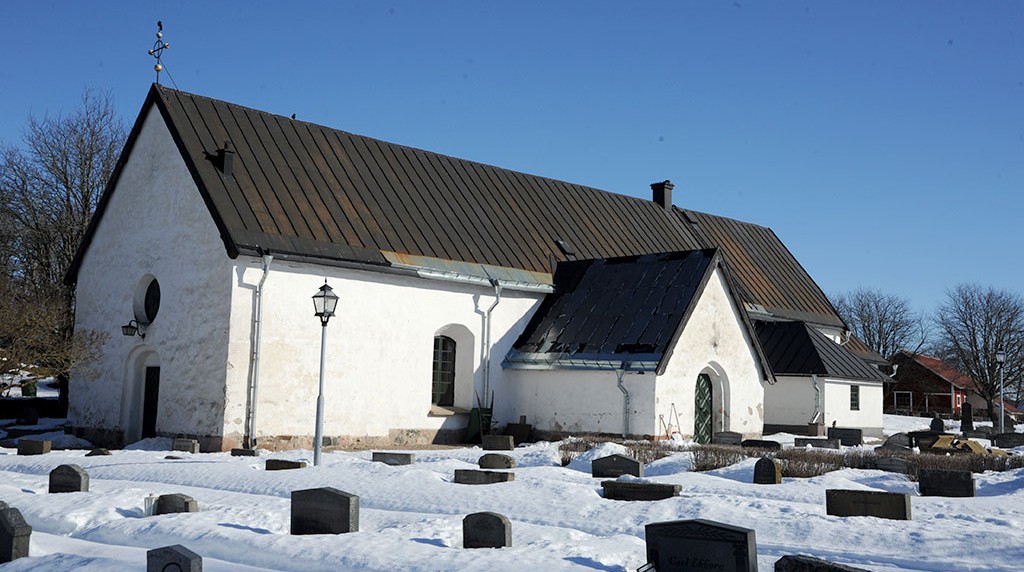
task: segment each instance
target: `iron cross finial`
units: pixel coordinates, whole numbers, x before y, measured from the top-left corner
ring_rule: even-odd
[[[158,62],[154,65],[154,69],[156,72],[156,82],[159,86],[160,80],[160,73],[163,68],[161,61],[162,54],[164,50],[169,48],[170,44],[163,41],[162,26],[162,21],[157,21],[158,31],[156,34],[157,39],[153,46],[153,48],[148,51],[148,54],[154,57]]]

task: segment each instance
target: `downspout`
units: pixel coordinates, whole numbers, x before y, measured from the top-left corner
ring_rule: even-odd
[[[498,280],[494,279],[490,279],[490,284],[494,287],[496,299],[490,307],[486,310],[485,317],[485,337],[483,383],[483,399],[486,404],[490,391],[490,367],[491,345],[491,330],[492,312],[501,300],[502,287]]]
[[[256,300],[256,308],[254,313],[252,327],[254,332],[254,336],[251,357],[253,373],[249,389],[250,400],[245,434],[243,440],[243,448],[250,449],[256,449],[255,433],[258,396],[258,386],[260,367],[260,356],[262,325],[263,297],[263,287],[268,275],[273,256],[265,253],[262,257],[262,268],[263,272],[255,292]]]
[[[818,379],[817,374],[812,374],[812,380],[815,393],[815,411],[810,422],[811,423],[824,423],[821,403],[821,390]]]
[[[623,420],[622,437],[625,438],[629,435],[629,412],[630,396],[623,383],[623,378],[628,364],[625,362],[616,370],[617,380],[617,386],[623,395]]]

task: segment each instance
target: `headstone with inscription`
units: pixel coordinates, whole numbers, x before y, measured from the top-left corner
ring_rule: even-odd
[[[839,439],[843,446],[858,446],[863,444],[863,431],[858,428],[829,427],[827,431],[828,438],[833,439]]]
[[[911,503],[909,493],[899,493],[875,491],[828,489],[826,493],[826,511],[828,515],[845,517],[860,516],[870,516],[895,520],[911,520]]]
[[[291,502],[290,533],[294,535],[327,534],[339,534],[359,531],[359,496],[330,487],[319,488],[291,491]]]
[[[739,446],[743,440],[743,436],[741,433],[729,431],[715,432],[712,437],[712,444],[723,445],[728,445]]]
[[[753,483],[758,484],[780,484],[782,481],[781,468],[778,462],[773,459],[767,457],[763,457],[755,463],[753,478]]]
[[[0,563],[7,563],[16,559],[29,556],[29,548],[32,529],[26,522],[18,509],[5,506],[0,511]]]
[[[616,478],[625,474],[631,475],[642,478],[644,465],[638,461],[628,456],[617,454],[613,454],[592,461],[592,476],[599,478]]]
[[[755,534],[753,530],[702,519],[653,523],[645,526],[647,562],[658,572],[689,572],[693,571],[722,572],[757,572],[757,555]]]
[[[974,497],[976,492],[976,484],[971,471],[962,470],[920,469],[918,473],[918,480],[920,495],[925,496],[962,497]]]
[[[147,572],[202,572],[203,568],[201,556],[181,545],[172,545],[147,551]]]
[[[480,512],[467,515],[463,520],[463,548],[501,548],[511,546],[511,523],[507,517],[493,512]]]
[[[481,485],[493,484],[512,481],[516,480],[513,472],[485,470],[465,469],[456,469],[454,472],[454,482],[458,484]]]
[[[49,493],[86,492],[89,490],[89,474],[81,467],[74,464],[65,464],[57,467],[49,473]]]
[[[961,420],[960,431],[963,432],[974,430],[973,417],[973,406],[968,402],[966,402],[961,405]]]

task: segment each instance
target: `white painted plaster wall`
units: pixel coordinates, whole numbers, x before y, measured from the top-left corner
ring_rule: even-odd
[[[675,425],[677,416],[679,428],[671,427],[685,436],[692,436],[694,429],[694,401],[696,380],[700,373],[709,373],[713,383],[713,431],[736,431],[748,436],[760,435],[763,428],[764,373],[738,310],[729,295],[721,269],[717,269],[710,278],[672,354],[664,375],[658,377],[654,421],[658,424],[659,432],[664,432],[660,418],[664,420],[665,425]]]
[[[77,286],[76,329],[90,329],[109,334],[95,380],[72,375],[68,423],[72,426],[129,431],[128,439],[137,438],[141,416],[141,378],[143,365],[161,366],[157,432],[220,435],[222,426],[231,264],[211,217],[158,111],[151,108],[81,265]],[[122,336],[120,326],[133,319],[133,297],[141,279],[148,274],[155,276],[162,292],[159,313],[143,338]]]
[[[878,437],[882,435],[883,424],[882,415],[882,404],[883,390],[881,382],[852,381],[828,378],[825,383],[825,424],[830,426],[833,422],[840,427],[862,428],[865,436]],[[850,409],[850,385],[856,385],[860,387],[860,408],[857,412]]]
[[[310,436],[314,433],[315,401],[318,389],[321,325],[313,313],[312,296],[326,279],[340,299],[336,313],[327,326],[324,435],[349,438],[387,437],[395,431],[456,429],[465,427],[468,415],[430,416],[433,336],[450,324],[473,335],[473,344],[458,344],[457,362],[471,356],[472,387],[458,382],[454,405],[468,409],[475,404],[475,394],[464,389],[482,390],[483,313],[494,302],[494,289],[377,272],[310,265],[274,259],[264,287],[264,322],[256,426],[256,438],[280,435]],[[235,262],[231,300],[231,334],[227,368],[228,384],[225,434],[240,441],[244,428],[254,289],[262,273],[258,258],[241,257]],[[505,290],[493,314],[492,384],[498,413],[510,410],[502,381],[500,363],[543,295]]]
[[[799,376],[777,376],[776,383],[765,387],[764,403],[765,411],[765,425],[801,425],[806,426],[811,420],[817,408],[816,401],[818,397],[815,392],[812,378]],[[819,377],[818,381],[822,394],[822,403],[824,403],[823,395],[826,390],[826,381],[825,377]],[[827,419],[823,422],[831,423],[831,419]]]

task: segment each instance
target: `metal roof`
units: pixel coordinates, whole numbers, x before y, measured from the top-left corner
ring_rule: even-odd
[[[802,376],[819,375],[825,377],[882,382],[888,379],[877,369],[822,334],[812,326],[802,322],[788,321],[755,321],[756,332],[771,368],[775,375],[785,375]]]
[[[357,263],[391,268],[393,254],[551,274],[556,263],[572,258],[595,259],[720,247],[731,268],[743,302],[762,306],[774,315],[840,327],[844,325],[819,288],[770,229],[721,217],[675,208],[666,209],[655,202],[419,150],[156,85],[151,89],[66,280],[75,282],[78,269],[148,111],[154,107],[160,112],[218,228],[229,257],[273,252],[275,256],[329,264]],[[227,140],[234,148],[233,168],[226,174],[221,158]]]

